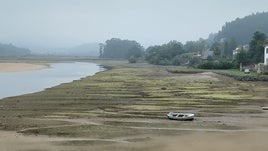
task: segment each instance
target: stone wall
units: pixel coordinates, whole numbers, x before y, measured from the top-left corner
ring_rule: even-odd
[[[257,66],[257,73],[262,74],[268,74],[268,65],[266,65],[263,63],[259,63]]]

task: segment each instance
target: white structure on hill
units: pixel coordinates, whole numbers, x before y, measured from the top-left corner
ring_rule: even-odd
[[[268,65],[268,41],[264,46],[265,50],[264,48],[264,64],[267,65]]]

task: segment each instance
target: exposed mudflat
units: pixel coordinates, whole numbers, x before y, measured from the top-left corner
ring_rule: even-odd
[[[268,111],[261,110],[261,106],[268,104],[267,94],[268,90],[267,83],[255,82],[242,82],[212,73],[180,74],[174,74],[167,72],[165,68],[150,66],[132,66],[128,68],[124,66],[119,66],[107,71],[99,73],[92,77],[85,78],[68,84],[64,84],[38,93],[16,97],[7,98],[0,101],[0,144],[1,150],[8,151],[91,151],[123,151],[127,150],[134,151],[171,151],[175,150],[192,151],[224,151],[228,150],[243,151],[253,151],[265,150],[268,138]],[[176,121],[167,119],[166,115],[169,111],[190,112],[196,115],[195,121]]]

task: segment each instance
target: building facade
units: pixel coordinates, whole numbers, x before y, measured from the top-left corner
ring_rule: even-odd
[[[265,47],[264,52],[264,64],[267,65],[268,65],[268,43],[267,43],[263,46],[265,46],[264,49]]]

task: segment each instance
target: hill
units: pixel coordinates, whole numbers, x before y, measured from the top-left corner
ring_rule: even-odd
[[[247,16],[243,18],[238,18],[235,20],[231,22],[228,22],[223,26],[221,32],[220,30],[215,39],[215,40],[219,40],[223,38],[226,39],[230,39],[234,38],[237,44],[240,45],[248,44],[252,38],[254,32],[259,31],[268,35],[268,12],[264,12],[262,13],[258,13]]]
[[[0,42],[0,55],[1,57],[14,56],[26,56],[31,54],[31,51],[29,49],[21,48],[15,46],[11,44],[1,44]]]
[[[99,56],[99,44],[97,43],[87,43],[83,44],[71,47],[45,47],[39,46],[31,47],[32,52],[37,55],[51,55],[68,56],[80,56],[78,57],[85,56],[90,56],[95,57]]]
[[[77,56],[92,56],[96,57],[99,56],[99,44],[97,43],[85,43],[87,44],[83,44],[67,49],[66,52],[67,53],[70,55]]]

